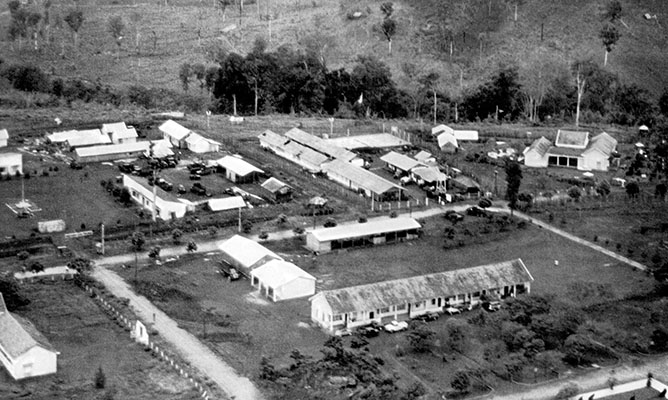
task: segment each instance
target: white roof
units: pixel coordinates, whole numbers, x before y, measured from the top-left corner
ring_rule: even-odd
[[[227,170],[231,170],[237,175],[241,176],[245,176],[253,172],[264,173],[264,171],[241,159],[237,157],[233,156],[226,156],[222,158],[217,160],[216,163]]]
[[[446,125],[440,124],[442,125],[440,125],[433,127],[431,131],[432,135],[437,135],[441,133],[442,132],[447,132],[451,134],[454,134],[454,129],[453,129]]]
[[[171,149],[173,144],[167,140],[164,139],[160,140],[154,140],[149,142],[153,145],[153,157],[160,158],[170,156],[175,154]],[[148,158],[151,155],[148,147],[145,154]]]
[[[454,135],[448,132],[442,132],[437,138],[438,144],[441,149],[449,143],[453,145],[456,149],[458,147],[457,140],[454,136]]]
[[[211,199],[207,202],[209,207],[212,211],[222,211],[226,210],[242,208],[246,207],[246,203],[241,196],[230,196],[232,197]]]
[[[459,141],[476,141],[480,138],[479,137],[478,131],[472,130],[454,130],[454,137]]]
[[[388,133],[381,133],[379,134],[374,134],[338,137],[339,138],[326,139],[327,142],[336,146],[351,150],[363,148],[383,148],[400,147],[406,145],[410,145],[410,142]]]
[[[648,131],[649,129],[646,125],[642,125],[637,129],[644,131]]]
[[[107,134],[109,134],[115,132],[120,132],[124,131],[128,129],[125,123],[126,122],[115,122],[117,123],[113,123],[103,124],[101,129],[102,133]]]
[[[270,260],[261,266],[253,270],[250,274],[256,277],[265,285],[274,288],[280,287],[296,279],[301,278],[315,281],[317,279],[294,264],[283,260]]]
[[[22,153],[8,152],[3,152],[5,153],[0,153],[0,165],[6,165],[10,163],[14,163],[17,161],[21,162],[22,157]]]
[[[99,129],[93,129],[91,130],[87,130],[77,131],[77,135],[66,140],[70,147],[85,146],[99,144],[106,144],[111,143],[111,139],[106,135],[102,133]]]
[[[331,175],[344,177],[355,184],[355,185],[375,193],[378,194],[382,194],[391,190],[402,190],[401,187],[361,167],[349,163],[340,159],[336,159],[332,161],[322,165],[322,170]]]
[[[270,250],[258,243],[252,240],[239,235],[235,235],[227,240],[218,244],[218,249],[236,261],[244,267],[248,268],[259,261],[263,258],[268,256],[277,259],[282,260],[282,258]]]
[[[9,138],[8,131],[7,129],[0,129],[0,139],[7,139]]]
[[[53,143],[61,142],[65,142],[70,139],[75,137],[79,135],[79,131],[75,130],[70,130],[68,131],[55,132],[52,134],[47,136],[48,140]]]
[[[400,153],[392,151],[379,158],[384,162],[397,168],[404,171],[409,171],[414,168],[425,165],[423,163],[415,159]]]
[[[207,148],[211,145],[220,145],[220,143],[210,139],[204,137],[196,133],[192,133],[186,138],[186,142],[189,148],[192,150],[196,149],[198,146],[203,145],[207,147]]]
[[[137,138],[139,136],[138,135],[135,128],[131,127],[124,130],[120,130],[112,132],[111,135],[114,139]]]
[[[171,137],[177,140],[181,140],[188,136],[191,132],[191,130],[185,127],[170,119],[164,122],[159,128],[159,130]]]
[[[313,235],[319,242],[324,242],[341,239],[353,238],[385,233],[408,230],[421,228],[421,226],[414,218],[388,218],[386,219],[370,221],[365,223],[351,224],[341,225],[336,227],[319,229],[308,232],[308,234]]]
[[[143,142],[127,143],[106,145],[85,147],[75,149],[75,152],[78,157],[88,157],[93,156],[114,154],[123,153],[132,153],[141,151],[144,152],[148,150],[149,146],[149,141],[141,141]]]

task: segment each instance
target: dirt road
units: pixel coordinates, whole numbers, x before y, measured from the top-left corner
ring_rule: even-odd
[[[135,294],[119,275],[99,265],[94,269],[93,277],[104,285],[111,292],[118,297],[128,298],[131,305],[140,318],[147,322],[154,322],[153,326],[165,340],[171,343],[178,353],[200,372],[205,374],[213,381],[231,398],[238,400],[260,400],[264,398],[248,378],[238,375],[236,371],[218,357],[195,337],[179,327],[176,323],[144,297]]]

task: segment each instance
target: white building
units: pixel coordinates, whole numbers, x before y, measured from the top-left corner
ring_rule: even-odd
[[[76,131],[77,135],[68,138],[66,142],[69,147],[73,148],[98,145],[111,144],[111,140],[108,135],[104,134],[98,129],[92,129],[88,130],[82,130]]]
[[[94,146],[75,148],[74,155],[75,160],[82,163],[108,161],[123,159],[136,158],[147,152],[149,148],[150,144],[147,140],[142,142],[115,144]]]
[[[483,295],[510,297],[530,292],[530,284],[534,279],[520,258],[500,263],[387,281],[319,292],[310,298],[311,306],[311,320],[331,334],[340,329],[361,327],[373,322],[386,323],[392,320],[404,320],[428,313],[442,311],[444,307],[462,305],[474,305],[480,303]]]
[[[548,167],[564,167],[587,171],[592,170],[607,171],[610,165],[610,158],[616,149],[617,141],[611,136],[604,132],[590,139],[588,132],[559,130],[556,137],[554,145],[544,137],[536,139],[524,152],[526,166],[543,168]]]
[[[190,133],[185,140],[187,148],[191,151],[195,153],[219,152],[221,144],[218,142],[204,137],[196,133]]]
[[[226,156],[216,161],[216,164],[222,169],[224,170],[225,177],[229,180],[236,183],[251,183],[257,180],[259,174],[263,174],[265,172],[260,169],[240,158],[235,156]]]
[[[6,147],[8,144],[9,135],[7,129],[0,129],[0,147]]]
[[[172,120],[167,120],[158,128],[163,134],[163,138],[170,141],[174,147],[181,148],[187,148],[187,144],[185,140],[192,131],[185,127]]]
[[[252,286],[257,288],[259,292],[273,301],[278,301],[310,296],[315,293],[315,288],[316,278],[306,272],[294,264],[281,260],[273,259],[254,269],[250,273]]]
[[[234,235],[229,239],[218,244],[218,248],[223,254],[223,260],[236,268],[245,275],[250,277],[250,272],[255,268],[273,259],[280,260],[284,260],[280,256],[258,243],[252,240],[239,235]]]
[[[123,143],[133,143],[137,141],[138,135],[135,128],[126,126],[125,122],[119,122],[115,123],[103,124],[101,130],[104,134],[109,136],[112,142],[116,144]]]
[[[188,211],[194,211],[195,205],[187,200],[178,198],[158,187],[151,187],[141,178],[123,174],[123,186],[128,189],[133,200],[139,204],[145,209],[152,213],[153,208],[155,203],[156,217],[166,221],[183,217]],[[155,197],[153,192],[155,189]]]
[[[22,167],[22,154],[11,152],[6,153],[0,153],[0,176],[12,175],[16,175],[16,173],[23,174]]]
[[[59,354],[42,334],[28,321],[9,312],[0,293],[0,360],[10,376],[16,380],[45,375],[57,373],[57,358]]]

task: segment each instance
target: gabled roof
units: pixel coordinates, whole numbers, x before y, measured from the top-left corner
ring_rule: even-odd
[[[270,130],[266,130],[257,137],[263,142],[269,145],[277,147],[281,147],[291,140],[291,139],[276,133]]]
[[[78,131],[76,130],[68,130],[70,131],[65,131],[55,132],[47,136],[48,140],[53,143],[66,142],[68,139],[76,137],[78,135]]]
[[[283,260],[278,260],[274,259],[269,261],[253,270],[250,274],[256,277],[265,285],[269,287],[276,288],[280,287],[298,278],[306,279],[315,281],[317,279],[294,264]]]
[[[335,240],[362,237],[378,234],[418,229],[422,226],[413,218],[401,218],[390,218],[379,220],[375,220],[364,223],[340,225],[336,227],[316,229],[307,233],[313,235],[319,242],[325,242]]]
[[[442,132],[446,132],[451,134],[454,135],[454,129],[453,129],[446,125],[441,124],[432,128],[431,131],[432,135],[437,135],[441,133]]]
[[[170,149],[173,147],[170,141],[165,139],[159,140],[153,140],[149,142],[152,146],[153,157],[157,158],[161,158],[174,155],[174,152]],[[145,153],[146,156],[149,157],[151,156],[150,152],[150,146]]]
[[[51,351],[55,352],[55,350],[45,337],[28,321],[20,317],[9,312],[6,307],[0,292],[0,347],[13,358],[16,359],[35,346],[39,346]]]
[[[22,159],[22,155],[21,153],[11,152],[4,152],[0,153],[0,165],[4,165],[6,163],[13,163],[17,161],[21,161]]]
[[[388,133],[382,133],[378,134],[374,134],[349,136],[327,139],[326,142],[332,145],[350,150],[363,149],[377,149],[397,147],[408,145],[410,145],[410,142]]]
[[[542,136],[537,139],[526,149],[525,148],[524,154],[530,152],[535,152],[542,157],[545,155],[552,145],[549,139]]]
[[[321,138],[317,137],[297,128],[293,128],[286,132],[285,136],[298,142],[305,146],[309,147],[332,158],[341,159],[345,161],[350,161],[357,157],[356,154],[349,151],[343,148],[333,145]]]
[[[409,171],[414,168],[419,166],[423,166],[424,164],[414,159],[403,154],[397,153],[392,151],[387,154],[379,158],[386,163],[395,167],[403,171]]]
[[[222,158],[215,161],[220,166],[235,173],[236,175],[241,176],[246,176],[253,172],[264,173],[264,171],[241,159],[237,157],[233,156],[226,156]]]
[[[608,156],[613,153],[617,145],[618,141],[610,135],[603,131],[602,133],[592,138],[587,149],[583,152],[586,153],[593,150],[597,150],[604,154]]]
[[[188,136],[191,132],[191,130],[185,127],[170,119],[164,122],[159,128],[159,130],[176,140],[181,140]]]
[[[579,157],[582,155],[583,151],[584,150],[576,148],[560,147],[552,146],[548,149],[547,154],[550,155],[558,155],[574,157]]]
[[[208,200],[208,207],[213,211],[223,211],[233,209],[243,208],[247,206],[244,200],[241,196],[232,196],[225,198],[220,198],[212,199]]]
[[[0,140],[6,139],[5,140],[9,138],[8,130],[6,129],[0,129]]]
[[[101,129],[102,133],[106,134],[110,134],[116,132],[122,132],[128,130],[128,128],[125,123],[126,122],[115,122],[117,123],[112,123],[102,124],[102,128]]]
[[[354,165],[339,159],[323,164],[323,171],[332,174],[342,176],[359,186],[377,194],[382,194],[394,189],[402,190],[401,187],[365,169]]]
[[[448,145],[451,145],[456,148],[458,147],[457,139],[454,136],[454,135],[448,132],[444,132],[440,134],[437,136],[438,145],[441,149]]]
[[[426,182],[445,182],[447,179],[447,175],[443,173],[436,167],[417,167],[419,168],[414,168],[411,172],[415,175],[419,177]]]
[[[142,142],[116,144],[85,147],[75,149],[75,152],[78,157],[85,157],[114,154],[127,153],[144,152],[148,150],[149,146],[149,141],[140,141]]]
[[[206,146],[206,148],[211,148],[208,146],[215,145],[220,146],[219,142],[206,138],[198,134],[193,132],[188,136],[185,140],[188,146],[191,150],[195,149],[199,146]]]
[[[421,150],[421,151],[414,155],[413,158],[419,161],[423,162],[431,158],[433,158],[433,155],[427,151]]]
[[[265,182],[261,184],[261,188],[262,187],[272,193],[275,193],[284,188],[291,188],[291,186],[281,181],[274,177],[270,177],[270,178],[265,181]]]
[[[426,275],[381,282],[339,289],[323,291],[310,298],[311,301],[320,296],[324,297],[331,308],[334,315],[356,311],[374,310],[390,306],[421,301],[439,297],[447,297],[489,289],[530,282],[534,280],[521,259],[516,259],[510,261]]]
[[[560,147],[566,147],[584,149],[587,145],[589,141],[589,133],[582,131],[558,130],[557,135],[555,141],[555,146]]]
[[[262,145],[270,146],[303,161],[311,166],[318,167],[325,162],[329,160],[329,157],[317,151],[303,145],[287,137],[275,133],[269,130],[267,130],[258,136]]]
[[[136,138],[139,136],[138,135],[135,128],[131,127],[124,130],[120,130],[114,131],[111,134],[112,139],[114,140],[130,138]]]
[[[218,243],[218,249],[244,267],[249,268],[265,257],[272,259],[282,260],[282,258],[270,250],[258,243],[252,240],[239,235],[234,235],[233,237],[223,242]]]
[[[454,137],[459,141],[475,141],[479,140],[479,136],[478,131],[472,130],[454,130]]]
[[[67,139],[67,142],[70,147],[84,146],[100,144],[108,144],[112,142],[108,135],[104,134],[98,129],[91,129],[93,130],[88,130],[76,131],[79,133],[75,136]]]

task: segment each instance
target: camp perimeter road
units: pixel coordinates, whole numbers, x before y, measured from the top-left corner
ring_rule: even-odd
[[[128,298],[131,305],[140,318],[147,322],[156,319],[152,325],[155,330],[177,350],[179,354],[198,370],[209,377],[213,381],[232,399],[239,400],[262,400],[263,396],[260,392],[248,378],[241,376],[231,367],[223,361],[191,334],[178,327],[177,323],[160,310],[144,297],[134,293],[123,279],[115,273],[99,265],[93,271],[93,278],[104,284],[109,291],[119,298]]]

